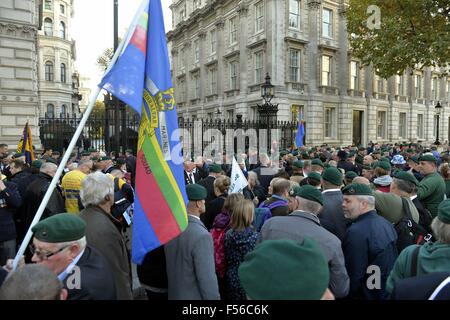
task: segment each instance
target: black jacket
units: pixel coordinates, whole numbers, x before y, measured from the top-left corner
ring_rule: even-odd
[[[256,196],[258,199],[258,205],[266,200],[265,194],[264,191],[261,186],[258,185],[254,187],[252,191],[246,186],[243,190],[243,194],[245,199],[253,200]]]
[[[207,192],[207,198],[205,199],[206,203],[210,203],[212,200],[216,199],[216,196],[214,192],[214,182],[216,178],[212,176],[209,176],[205,178],[196,183],[200,184],[198,185],[201,185],[206,188]]]
[[[347,230],[347,226],[350,225],[351,221],[347,220],[344,216],[342,207],[343,199],[342,191],[338,190],[336,191],[329,191],[322,194],[323,198],[323,207],[321,211],[318,216],[322,226],[337,237],[338,237],[341,242],[344,240]]]
[[[257,175],[258,179],[266,197],[268,196],[268,188],[272,179],[277,172],[277,171],[272,168],[261,166],[253,170]]]
[[[223,207],[226,197],[226,195],[221,195],[221,196],[215,199],[206,205],[206,209],[204,213],[200,216],[201,221],[204,223],[205,227],[209,230],[212,228],[214,220],[217,215],[222,212]]]
[[[345,160],[339,160],[337,164],[337,168],[343,169],[346,171],[344,172],[352,171],[356,173],[358,172],[358,168],[356,166],[349,162]]]
[[[23,200],[24,204],[24,208],[23,212],[24,216],[22,218],[25,224],[26,231],[31,224],[31,223],[40,205],[51,182],[52,177],[44,173],[40,173],[27,189],[25,196]],[[54,190],[44,211],[41,220],[58,213],[62,213],[65,212],[65,204],[64,199],[62,195],[61,189],[57,186]]]
[[[166,262],[165,255],[164,246],[160,246],[146,254],[142,265],[137,265],[137,272],[139,280],[142,284],[152,287],[162,289],[168,289],[168,282],[166,268]]]
[[[441,273],[433,273],[402,279],[396,281],[390,297],[393,300],[428,300],[438,286],[448,277],[450,277],[450,273],[446,272]],[[446,284],[436,297],[435,300],[450,300],[450,284]]]
[[[116,300],[117,298],[114,277],[111,268],[102,254],[98,251],[90,246],[86,246],[85,251],[76,265],[79,267],[81,281],[79,288],[74,287],[74,282],[71,277],[76,276],[74,271],[66,277],[66,278],[63,282],[65,287],[68,291],[68,300]]]
[[[135,186],[136,168],[136,157],[131,155],[132,156],[127,157],[126,160],[126,164],[127,172],[130,172],[131,174],[131,182],[133,189]]]
[[[0,192],[0,242],[16,239],[16,230],[14,221],[14,217],[18,208],[21,206],[22,200],[19,192],[16,185],[11,182],[4,182],[6,189]]]
[[[31,172],[27,170],[23,171],[21,171],[15,174],[10,177],[9,181],[15,183],[22,198],[24,198],[26,190],[30,183]]]

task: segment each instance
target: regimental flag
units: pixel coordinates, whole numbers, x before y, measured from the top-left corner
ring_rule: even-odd
[[[124,45],[115,64],[110,67],[99,85],[137,111],[141,116],[139,132],[136,172],[136,187],[134,207],[132,246],[132,260],[140,265],[148,252],[166,243],[184,231],[187,226],[187,216],[186,209],[187,199],[183,171],[183,165],[176,110],[173,91],[162,10],[160,0],[144,0],[125,39]]]
[[[244,188],[248,185],[248,182],[243,173],[235,157],[233,157],[232,169],[231,174],[231,182],[229,190],[229,194],[234,193],[241,193]]]
[[[296,136],[295,141],[296,148],[303,146],[303,142],[305,133],[304,123],[302,119],[299,119],[298,128]]]
[[[23,131],[23,135],[19,143],[18,142],[17,152],[23,154],[25,157],[27,165],[28,163],[30,166],[35,159],[33,149],[32,139],[32,135],[31,130],[27,122]]]

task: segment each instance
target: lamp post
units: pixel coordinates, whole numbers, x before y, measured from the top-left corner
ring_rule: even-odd
[[[439,132],[440,114],[443,107],[440,104],[438,100],[436,107],[435,105],[435,109],[437,114],[436,134],[436,141],[433,143],[436,145],[440,145],[439,136]]]
[[[265,79],[265,83],[261,87],[261,96],[264,101],[264,105],[257,105],[260,116],[260,121],[264,120],[263,122],[267,130],[267,145],[269,152],[271,148],[270,145],[270,137],[271,139],[270,133],[272,118],[276,118],[278,110],[278,104],[272,104],[271,101],[274,96],[274,85],[270,83],[271,78],[267,72]]]

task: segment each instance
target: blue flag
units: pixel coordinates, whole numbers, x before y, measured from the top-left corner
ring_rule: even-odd
[[[303,120],[299,120],[298,128],[297,133],[295,140],[295,143],[297,148],[303,146],[303,141],[305,133],[305,130]]]

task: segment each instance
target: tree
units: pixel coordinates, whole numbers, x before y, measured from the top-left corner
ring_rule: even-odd
[[[98,117],[103,118],[105,117],[105,105],[103,101],[97,100],[96,101],[93,108],[91,115],[94,117]]]
[[[421,69],[432,66],[448,68],[450,64],[450,0],[350,0],[347,16],[347,27],[352,55],[360,59],[363,65],[372,64],[378,75],[385,78],[398,74],[402,74],[409,69]]]

